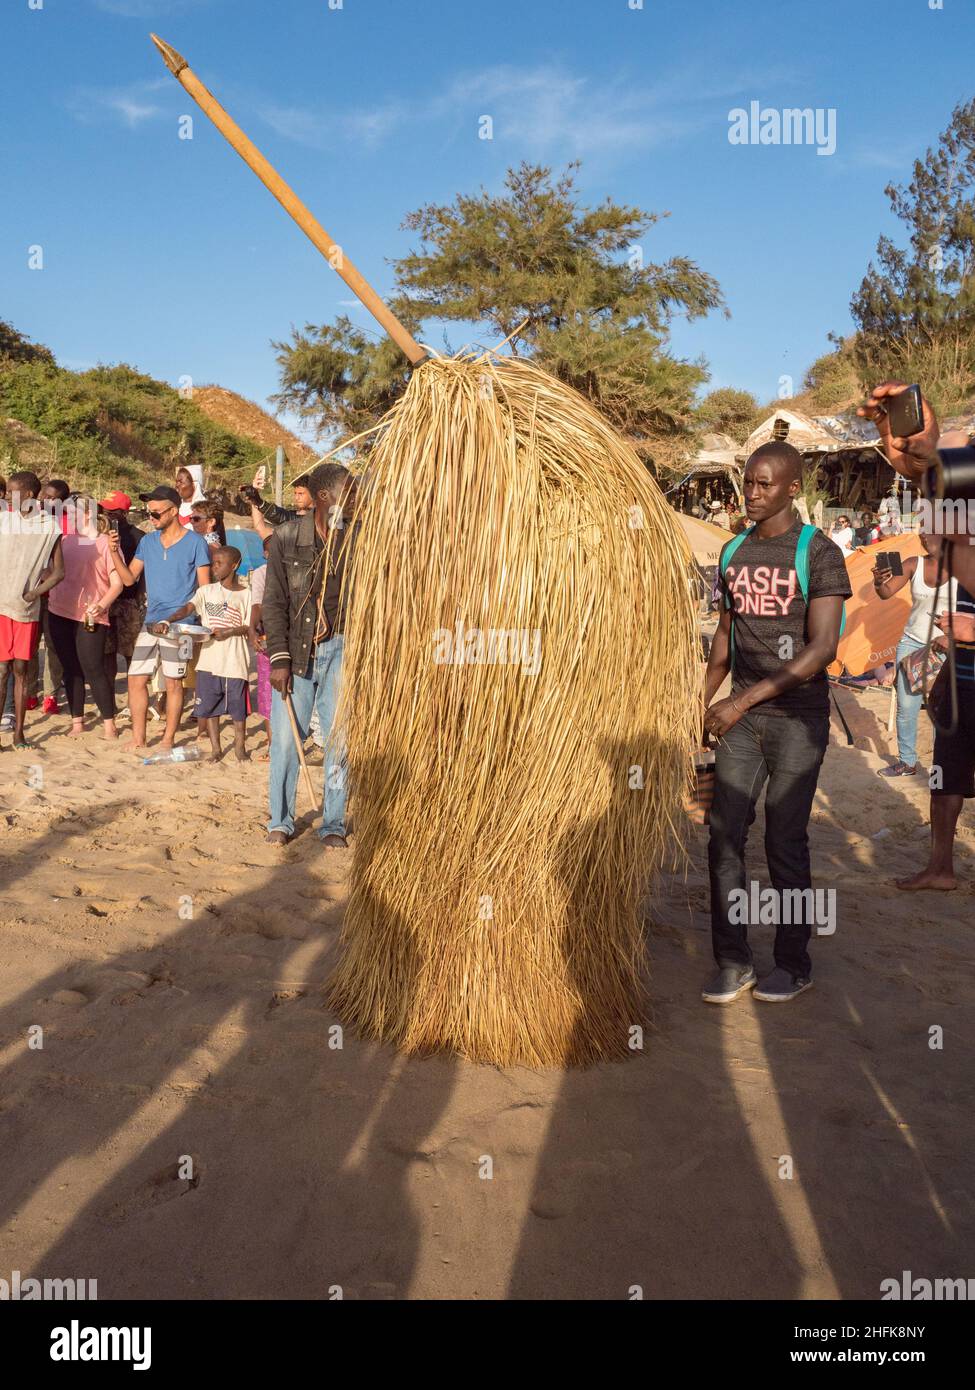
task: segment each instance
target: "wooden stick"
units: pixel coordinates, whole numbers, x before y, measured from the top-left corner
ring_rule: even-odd
[[[296,749],[301,769],[303,773],[308,794],[317,815],[321,809],[314,791],[305,757],[303,742],[298,727],[290,693],[284,696]]]
[[[193,72],[184,57],[153,33],[151,37],[169,69],[239,155],[280,203],[415,367],[429,356],[385,304],[309,210]]]

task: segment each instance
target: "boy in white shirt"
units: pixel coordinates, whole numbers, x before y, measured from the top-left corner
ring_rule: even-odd
[[[213,762],[222,756],[219,728],[220,715],[230,715],[234,729],[234,751],[238,762],[250,759],[245,744],[250,656],[248,641],[252,601],[251,590],[236,577],[242,556],[235,547],[223,546],[211,551],[211,573],[215,581],[198,589],[192,602],[201,623],[212,634],[203,641],[196,669],[196,699],[194,714],[200,724],[200,733],[210,735]]]

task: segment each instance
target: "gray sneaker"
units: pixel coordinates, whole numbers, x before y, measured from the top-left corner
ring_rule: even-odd
[[[706,1003],[725,1004],[732,1002],[756,983],[756,975],[752,966],[744,967],[722,967],[703,989],[701,997]]]
[[[794,976],[782,967],[777,967],[763,979],[753,994],[756,999],[766,1002],[787,1002],[812,986],[811,978]]]

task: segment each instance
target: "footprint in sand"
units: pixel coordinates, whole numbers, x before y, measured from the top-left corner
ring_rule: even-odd
[[[104,1218],[113,1223],[121,1223],[142,1212],[161,1205],[191,1192],[201,1185],[202,1170],[198,1157],[190,1155],[194,1177],[190,1178],[181,1178],[182,1164],[175,1162],[151,1177],[131,1194],[115,1203],[104,1212]]]
[[[264,1013],[265,1020],[270,1018],[273,1012],[282,1006],[306,997],[307,991],[302,989],[276,991],[271,997]]]
[[[71,989],[63,989],[56,992],[42,1002],[47,1003],[53,1003],[68,1007],[77,1008],[85,1006],[89,1001],[89,997],[80,991]]]

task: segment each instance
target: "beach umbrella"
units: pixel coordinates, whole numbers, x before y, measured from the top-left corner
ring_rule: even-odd
[[[715,566],[719,563],[721,548],[734,537],[732,532],[681,512],[677,512],[676,516],[697,563],[705,568]]]
[[[175,50],[155,39],[170,69],[415,365],[406,391],[375,433],[367,493],[347,574],[352,587],[343,666],[343,694],[355,846],[340,958],[328,994],[343,1022],[411,1053],[447,1049],[480,1062],[542,1066],[632,1055],[646,1020],[643,913],[653,872],[678,851],[683,800],[692,785],[692,745],[701,720],[692,561],[678,521],[638,456],[588,401],[526,359],[497,353],[431,354],[413,339]]]

